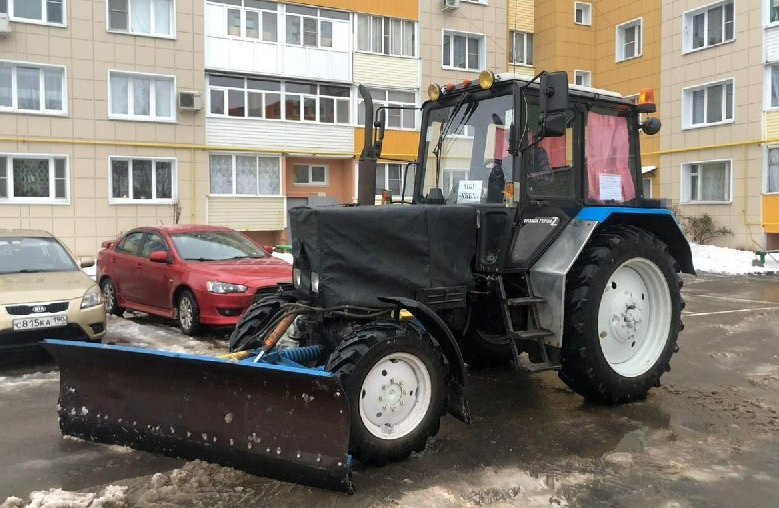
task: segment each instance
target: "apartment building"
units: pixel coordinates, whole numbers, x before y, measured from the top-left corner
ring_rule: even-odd
[[[663,0],[662,66],[662,99],[664,115],[664,131],[661,141],[662,192],[676,202],[684,215],[710,214],[717,224],[729,228],[735,234],[717,239],[714,243],[752,250],[779,247],[779,151],[776,144],[779,139],[779,81],[779,14],[776,1],[768,0],[743,1]]]
[[[0,0],[0,15],[9,19],[8,29],[0,33],[0,227],[44,229],[55,233],[78,255],[95,255],[101,241],[138,225],[149,224],[204,220],[205,210],[195,197],[208,185],[205,155],[191,148],[205,142],[204,116],[177,108],[177,91],[203,89],[203,46],[198,27],[202,25],[202,4],[170,0]]]
[[[535,66],[537,70],[565,70],[574,84],[616,91],[627,97],[636,97],[643,88],[653,88],[658,110],[654,115],[665,123],[666,119],[661,104],[664,91],[661,87],[661,0],[593,0],[589,2],[570,0],[548,0],[535,7]],[[659,197],[662,193],[659,185],[663,178],[658,151],[660,147],[660,137],[666,134],[666,126],[660,135],[652,136],[641,135],[644,195],[648,197]]]

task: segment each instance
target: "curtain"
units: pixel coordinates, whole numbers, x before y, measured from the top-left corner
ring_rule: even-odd
[[[211,194],[233,194],[232,179],[232,156],[228,155],[210,155],[210,170]]]
[[[286,19],[286,40],[287,44],[301,45],[300,20],[300,16],[287,14]]]
[[[608,185],[617,181],[614,177],[618,177],[622,200],[618,200],[612,197],[613,201],[630,201],[636,197],[633,175],[630,169],[630,155],[627,120],[625,117],[611,116],[590,112],[587,118],[586,152],[588,183],[588,198],[600,201],[603,200],[601,193],[608,186],[611,192],[615,190]]]
[[[768,153],[768,158],[767,185],[766,192],[779,192],[779,148],[771,148]]]
[[[451,42],[452,36],[445,34],[443,44],[443,58],[442,63],[444,66],[448,66],[452,65],[451,62]]]
[[[35,197],[46,198],[50,197],[49,174],[49,159],[13,159],[14,197]]]
[[[116,114],[127,115],[129,111],[128,100],[128,95],[129,81],[125,76],[117,75],[112,75],[110,78],[111,96],[111,113]]]
[[[262,17],[263,36],[263,40],[266,41],[277,42],[277,14],[269,12],[263,12]]]
[[[62,91],[63,74],[63,70],[46,69],[44,72],[44,83],[45,109],[54,110],[63,110],[63,89]]]
[[[692,47],[693,49],[702,47],[705,43],[705,12],[697,15],[693,16],[693,24]]]
[[[35,110],[40,110],[40,70],[37,68],[20,67],[17,67],[17,82],[18,106],[20,109]]]
[[[722,42],[723,22],[723,9],[721,5],[708,10],[708,35],[707,39],[708,45],[718,44],[718,43]]]
[[[383,44],[383,30],[384,18],[380,17],[371,17],[372,22],[371,37],[371,51],[378,53],[384,53]]]
[[[705,90],[696,90],[692,92],[692,124],[700,124],[705,122],[704,112],[705,110]]]
[[[402,54],[403,41],[402,32],[402,27],[403,23],[402,20],[396,19],[391,19],[390,22],[390,54],[398,56]]]
[[[155,22],[154,33],[162,35],[171,35],[172,29],[171,17],[172,7],[172,0],[154,0],[154,12]]]
[[[259,187],[259,194],[277,195],[281,195],[281,187],[279,165],[279,161],[277,158],[267,157],[259,157],[258,160],[259,165],[258,169]]]
[[[132,175],[133,199],[153,199],[152,178],[152,168],[153,162],[149,160],[132,160]]]
[[[453,42],[453,57],[452,66],[461,68],[465,68],[467,63],[466,60],[466,38],[462,36],[452,36]]]
[[[156,172],[156,193],[155,195],[156,199],[172,199],[172,163],[164,161],[157,161],[155,170]]]
[[[774,65],[776,66],[771,67],[771,107],[779,107],[779,65]]]
[[[480,69],[479,60],[479,53],[480,39],[476,38],[468,38],[467,44],[468,58],[468,62],[467,64],[469,69]]]
[[[151,98],[151,80],[147,78],[132,78],[133,94],[133,115],[147,116],[151,116],[151,106],[150,102]]]
[[[404,26],[403,43],[403,56],[415,56],[415,23],[412,21],[403,21]]]
[[[168,80],[155,80],[155,95],[156,117],[172,118],[172,113],[171,109],[173,101],[173,97],[172,82]]]
[[[725,162],[719,162],[705,164],[701,166],[701,194],[700,199],[703,201],[726,201],[730,199],[729,190],[730,177],[729,174],[729,163]]]
[[[329,48],[333,47],[333,22],[326,20],[320,20],[320,46]]]
[[[0,106],[9,107],[13,106],[12,89],[12,78],[13,74],[12,67],[0,64]]]
[[[236,194],[253,195],[257,195],[257,158],[253,156],[236,156]]]
[[[117,160],[112,161],[111,170],[112,198],[129,198],[129,162],[125,160]]]
[[[371,51],[370,42],[370,24],[371,16],[361,14],[357,14],[357,51]]]
[[[716,85],[707,88],[706,94],[707,110],[707,117],[706,119],[707,123],[719,122],[723,120],[722,109],[723,104],[722,103],[724,85]]]
[[[138,33],[147,34],[151,33],[151,0],[131,0],[131,13],[132,17],[131,22],[131,31]]]

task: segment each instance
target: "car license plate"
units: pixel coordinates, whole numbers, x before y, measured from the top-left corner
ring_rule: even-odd
[[[56,316],[38,317],[31,318],[17,319],[13,321],[14,330],[19,331],[63,326],[67,325],[67,316],[61,315]]]

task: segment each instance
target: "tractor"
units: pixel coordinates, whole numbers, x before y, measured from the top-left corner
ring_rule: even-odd
[[[359,162],[358,204],[289,210],[294,261],[292,282],[261,298],[244,314],[229,340],[230,354],[217,358],[120,347],[47,341],[46,347],[61,363],[60,424],[64,433],[182,457],[201,458],[283,480],[352,492],[351,461],[379,465],[406,459],[411,452],[422,450],[447,413],[467,423],[470,419],[467,388],[467,369],[509,364],[523,372],[555,371],[572,390],[595,403],[616,404],[642,400],[669,369],[682,326],[681,272],[694,273],[689,245],[664,201],[643,197],[639,133],[654,134],[660,130],[650,89],[633,101],[608,91],[570,85],[564,72],[543,72],[531,80],[487,71],[458,85],[431,85],[421,111],[420,151],[393,189],[376,189],[375,182],[389,107],[375,108],[367,89],[360,87],[366,110],[366,142]]]

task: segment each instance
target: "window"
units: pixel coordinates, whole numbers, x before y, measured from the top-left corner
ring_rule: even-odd
[[[712,202],[729,202],[731,198],[731,161],[712,161],[682,164],[681,203]]]
[[[479,70],[484,67],[483,63],[484,37],[483,35],[462,34],[444,31],[443,38],[442,65],[445,68],[452,68],[468,70]]]
[[[109,180],[111,191],[110,203],[172,203],[175,197],[176,179],[176,161],[172,159],[156,159],[111,157]]]
[[[0,0],[0,12],[7,13],[13,21],[47,24],[61,26],[65,26],[65,0]]]
[[[582,25],[592,25],[591,12],[591,4],[582,2],[575,2],[575,23]]]
[[[291,45],[298,45],[325,48],[332,48],[334,29],[346,28],[348,30],[350,15],[345,12],[294,5],[286,5],[285,23],[286,27],[286,44]]]
[[[590,71],[582,70],[574,70],[574,83],[581,86],[592,87],[591,73]]]
[[[357,14],[357,51],[396,56],[416,57],[416,22],[362,14]]]
[[[280,159],[276,157],[270,157],[249,155],[211,154],[210,159],[210,170],[211,194],[220,195],[248,195],[252,196],[269,195],[281,196],[281,180]]]
[[[324,165],[294,164],[293,168],[294,172],[294,185],[327,186],[328,184],[328,167]]]
[[[767,92],[766,103],[766,108],[779,108],[779,65],[767,66],[767,71],[766,82],[769,89]],[[3,98],[0,97],[0,104]]]
[[[126,119],[142,121],[175,121],[175,93],[174,78],[169,76],[128,73],[109,71],[109,95],[110,99],[109,118]]]
[[[0,61],[0,112],[9,111],[27,113],[35,112],[49,114],[66,114],[66,93],[65,68],[57,66],[46,66],[6,61]]]
[[[119,252],[132,255],[138,255],[145,232],[141,231],[137,231],[128,234],[117,246],[116,249]]]
[[[23,202],[28,203],[68,203],[68,170],[67,157],[30,154],[0,154],[0,202],[5,203]]]
[[[397,90],[368,89],[374,102],[374,121],[377,117],[378,107],[412,107],[416,108],[416,92]],[[386,120],[386,128],[395,129],[416,129],[416,110],[406,109],[386,109],[383,110]],[[364,104],[361,99],[358,103],[358,124],[364,126],[365,122],[365,109]]]
[[[616,31],[616,61],[618,62],[638,57],[642,55],[642,36],[643,20],[640,18],[617,26]]]
[[[768,23],[774,23],[779,22],[779,0],[763,0],[767,2],[768,14]]]
[[[325,85],[214,75],[209,75],[209,112],[213,115],[247,118],[284,119],[295,121],[307,121],[334,124],[351,124],[350,112],[351,90],[349,86]]]
[[[734,4],[732,0],[684,13],[684,46],[686,52],[705,48],[734,40]]]
[[[376,180],[376,196],[381,196],[384,190],[389,190],[394,198],[400,198],[402,194],[402,190],[406,165],[395,163],[377,163]],[[407,181],[406,185],[405,196],[409,197],[413,194],[414,166],[409,167],[409,173],[406,177]]]
[[[107,0],[107,25],[109,31],[125,32],[137,35],[164,37],[175,37],[175,21],[174,0]]]
[[[154,252],[169,252],[169,249],[165,240],[162,236],[154,232],[149,232],[143,245],[141,256],[147,259]]]
[[[765,193],[779,193],[779,147],[769,147],[767,155],[767,166],[765,188]]]
[[[278,3],[265,0],[209,0],[209,2],[228,5],[225,21],[226,25],[226,33],[230,36],[276,43],[278,39]]]
[[[510,34],[510,63],[517,65],[533,65],[533,34],[528,33],[511,31]]]
[[[684,126],[688,128],[729,122],[733,120],[733,79],[726,81],[683,90],[684,113]]]
[[[653,178],[642,178],[642,185],[643,197],[648,199],[652,199],[652,188]]]

